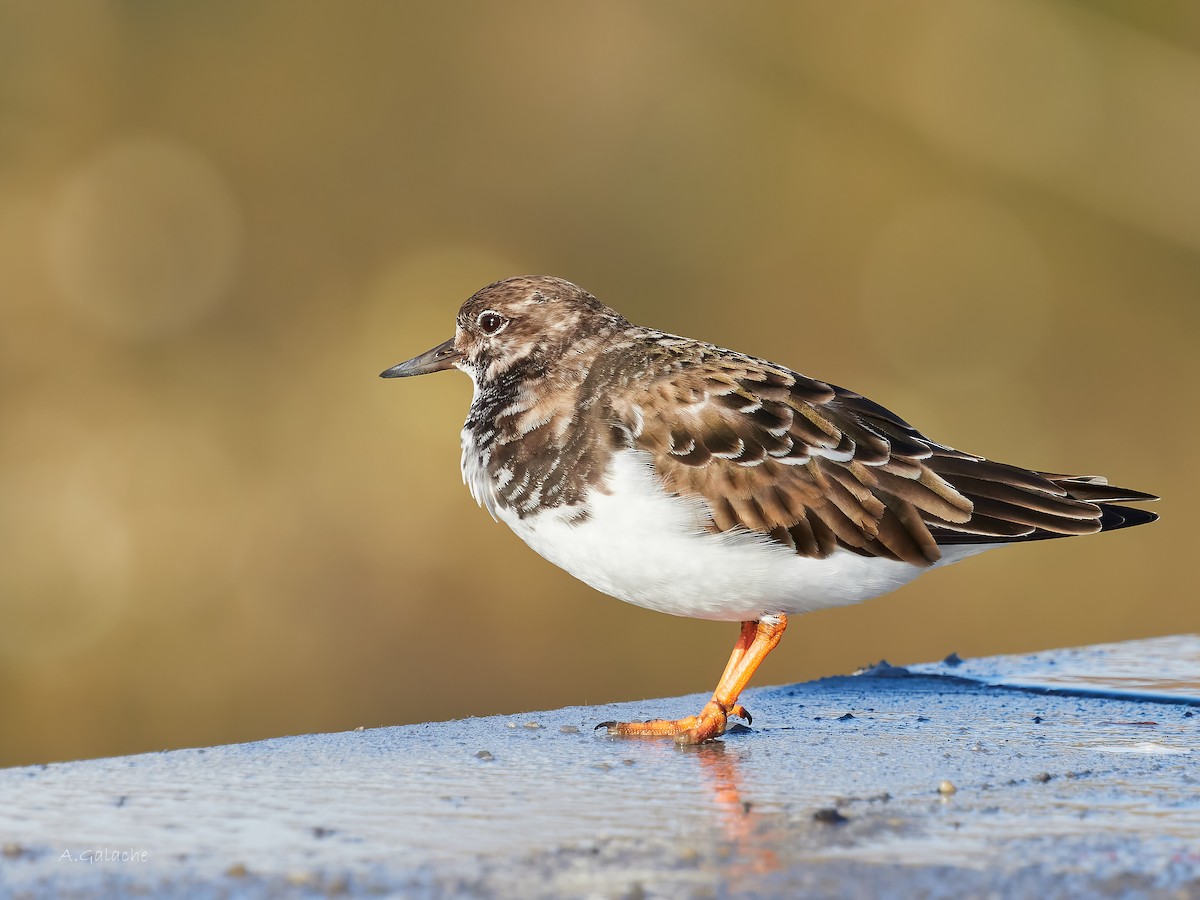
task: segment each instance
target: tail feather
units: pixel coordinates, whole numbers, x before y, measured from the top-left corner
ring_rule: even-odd
[[[930,462],[940,475],[973,504],[973,515],[964,522],[951,522],[933,517],[926,520],[938,545],[996,544],[1040,540],[1113,530],[1150,523],[1159,517],[1154,513],[1117,504],[1155,501],[1155,495],[1109,484],[1105,477],[1090,475],[1067,475],[1028,471],[985,460],[935,459]]]
[[[1100,476],[1064,476],[1041,473],[1045,477],[1062,487],[1071,498],[1099,503],[1142,502],[1150,502],[1161,499],[1155,495],[1121,487],[1109,485],[1106,479]]]
[[[1099,506],[1102,512],[1100,519],[1101,531],[1108,531],[1150,523],[1155,521],[1160,517],[1155,513],[1146,510],[1113,505],[1103,503]]]

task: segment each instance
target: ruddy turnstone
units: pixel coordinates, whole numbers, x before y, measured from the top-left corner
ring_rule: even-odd
[[[380,374],[388,379],[459,368],[472,378],[475,393],[461,435],[463,477],[475,498],[543,557],[600,591],[642,607],[677,615],[740,622],[740,635],[712,698],[698,715],[676,720],[602,724],[612,735],[672,736],[681,743],[699,743],[723,734],[729,716],[751,718],[737,700],[756,669],[780,640],[790,615],[859,602],[897,588],[929,570],[1005,544],[1105,531],[1154,521],[1154,514],[1113,504],[1157,499],[1149,494],[1112,486],[1102,477],[1048,474],[999,463],[931,441],[896,415],[858,393],[799,374],[780,364],[633,324],[587,292],[557,277],[515,277],[485,287],[461,305],[453,338]]]

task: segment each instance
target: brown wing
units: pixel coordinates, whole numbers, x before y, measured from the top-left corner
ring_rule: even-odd
[[[739,527],[767,534],[804,556],[826,557],[839,548],[928,566],[941,558],[939,545],[994,543],[1087,533],[1153,519],[1152,514],[1101,505],[1098,501],[1155,499],[1148,495],[1106,486],[1102,479],[1050,476],[985,460],[929,441],[903,420],[863,396],[747,357],[705,353],[655,379],[614,409],[629,446],[648,452],[667,489],[680,495],[701,497],[708,503],[713,531],[725,531]]]

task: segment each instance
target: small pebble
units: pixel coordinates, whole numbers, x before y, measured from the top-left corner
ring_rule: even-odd
[[[0,848],[0,854],[7,858],[16,858],[22,855],[23,851],[21,845],[15,842],[5,842]]]
[[[845,721],[852,720],[856,718],[852,713],[848,712],[838,718],[837,721]]]
[[[930,721],[929,717],[923,716],[918,716],[916,720],[918,722],[926,722]]]
[[[963,661],[961,657],[955,652],[952,652],[942,660],[942,664],[951,667],[956,667],[962,665]]]
[[[818,809],[813,815],[813,820],[821,824],[834,825],[841,825],[846,823],[850,820],[842,814],[838,809],[831,807]]]
[[[1039,724],[1043,723],[1044,719],[1039,715],[1035,715],[1032,720],[1034,724]]]
[[[543,727],[540,723],[534,722],[528,722],[524,724],[524,728],[533,730],[540,729]]]
[[[560,727],[560,732],[566,734],[576,734],[580,733],[580,729],[573,725],[564,725]]]
[[[1046,783],[1050,781],[1053,777],[1050,773],[1046,772],[1042,772],[1034,776],[1033,781],[1041,783]]]
[[[493,755],[490,751],[486,750],[480,750],[474,755],[479,759],[485,761],[490,761],[494,759]]]
[[[246,877],[249,873],[248,869],[245,864],[240,862],[232,865],[225,872],[226,877],[239,878]]]
[[[901,666],[893,666],[885,659],[873,665],[860,668],[854,674],[860,676],[883,677],[904,677],[910,674],[908,670]]]
[[[355,733],[356,732],[363,732],[365,729],[365,727],[360,725],[353,729]]]
[[[950,780],[942,780],[938,786],[938,792],[943,795],[946,796],[956,793],[957,789],[955,785]]]

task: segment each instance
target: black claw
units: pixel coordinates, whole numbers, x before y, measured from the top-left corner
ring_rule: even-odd
[[[744,719],[747,725],[752,724],[753,720],[752,716],[749,711],[744,708],[746,707],[740,707],[740,711],[736,712],[732,711],[738,708],[736,704],[735,706],[726,711],[727,716],[732,716]]]
[[[615,720],[613,721],[609,721],[603,722],[597,725],[594,730],[607,729],[618,724]]]

